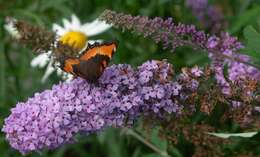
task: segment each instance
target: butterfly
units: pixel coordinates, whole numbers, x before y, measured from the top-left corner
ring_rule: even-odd
[[[63,58],[60,62],[60,68],[64,71],[73,75],[76,77],[80,77],[90,82],[96,82],[101,75],[103,74],[104,70],[108,65],[108,64],[116,50],[118,45],[116,41],[111,42],[97,43],[92,44],[88,44],[87,48],[77,57],[67,57]]]

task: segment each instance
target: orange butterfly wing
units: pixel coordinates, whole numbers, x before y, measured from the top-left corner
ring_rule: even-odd
[[[117,43],[115,42],[109,42],[111,43],[98,44],[90,45],[88,49],[84,51],[80,57],[80,60],[88,60],[93,57],[97,55],[97,54],[107,56],[108,56],[110,60],[111,59],[113,54],[116,50],[117,46]]]
[[[80,63],[81,62],[77,59],[68,58],[70,59],[66,59],[64,65],[63,70],[68,73],[74,74],[73,69],[73,65],[76,65]]]

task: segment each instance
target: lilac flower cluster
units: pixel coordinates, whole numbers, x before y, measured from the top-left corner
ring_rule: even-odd
[[[202,24],[204,28],[209,28],[212,33],[218,33],[225,27],[224,16],[220,9],[216,6],[214,5],[210,5],[208,2],[208,0],[187,0],[186,2],[186,6],[191,9],[192,12],[194,16],[196,16],[198,19]]]
[[[209,56],[212,60],[212,66],[215,70],[217,82],[222,86],[224,93],[228,94],[230,93],[230,89],[228,81],[235,81],[240,79],[242,77],[249,77],[260,81],[260,70],[256,68],[244,63],[250,61],[249,57],[245,55],[238,54],[238,52],[243,46],[236,38],[231,36],[227,33],[222,33],[219,37],[215,36],[211,36],[202,31],[197,30],[194,25],[175,24],[171,18],[164,20],[160,17],[156,17],[152,19],[144,16],[133,16],[121,13],[117,13],[113,11],[109,10],[105,10],[100,17],[101,20],[103,20],[117,28],[121,28],[124,30],[131,30],[139,34],[143,34],[145,37],[149,37],[157,43],[162,42],[165,48],[171,48],[173,51],[176,47],[185,46],[190,46],[196,49],[201,49],[208,52]],[[224,77],[224,67],[227,63],[228,69],[228,76],[229,80]]]
[[[6,133],[6,137],[12,147],[24,154],[33,151],[39,151],[46,148],[51,149],[58,147],[65,143],[72,142],[74,136],[78,133],[90,134],[104,129],[111,126],[118,127],[128,126],[132,124],[134,120],[141,115],[145,115],[151,113],[160,117],[171,114],[178,115],[182,113],[183,105],[177,100],[185,100],[184,92],[195,90],[198,86],[198,82],[193,79],[193,83],[185,85],[179,82],[184,82],[190,79],[186,73],[182,74],[178,81],[172,81],[172,77],[173,71],[172,67],[169,63],[158,61],[148,61],[135,70],[130,66],[125,64],[113,65],[107,68],[99,80],[98,84],[90,84],[84,80],[79,78],[73,80],[69,83],[65,82],[54,85],[52,89],[37,93],[26,101],[18,103],[15,108],[11,109],[11,115],[5,121],[2,131]],[[203,72],[196,66],[192,71],[194,78],[202,76]]]
[[[215,72],[216,78],[218,82],[222,87],[222,91],[226,94],[230,94],[230,86],[228,82],[229,81],[235,82],[241,79],[249,78],[257,80],[260,80],[260,70],[254,67],[248,65],[244,63],[241,63],[241,61],[246,62],[250,62],[250,57],[246,55],[244,55],[237,53],[239,50],[243,48],[243,45],[238,41],[236,37],[232,37],[227,33],[222,33],[220,37],[212,36],[208,38],[208,43],[207,41],[206,47],[209,53],[209,57],[212,59],[212,64],[215,70]],[[224,75],[224,65],[228,66],[228,79],[227,81]],[[224,55],[228,57],[239,59],[240,61],[236,61],[228,58],[224,58],[220,55]],[[220,52],[221,54],[217,53],[215,52]]]

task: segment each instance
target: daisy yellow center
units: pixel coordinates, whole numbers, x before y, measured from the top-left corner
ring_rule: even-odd
[[[86,44],[88,38],[87,37],[84,33],[77,31],[70,31],[68,32],[62,36],[60,37],[59,41],[63,44],[68,45],[77,50],[81,50]]]

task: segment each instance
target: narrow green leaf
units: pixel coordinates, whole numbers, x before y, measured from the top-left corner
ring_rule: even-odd
[[[227,139],[225,138],[235,137],[239,137],[248,138],[252,137],[258,133],[259,132],[253,132],[239,133],[209,133],[211,132],[207,133],[207,134],[215,136],[222,138],[223,138]]]

